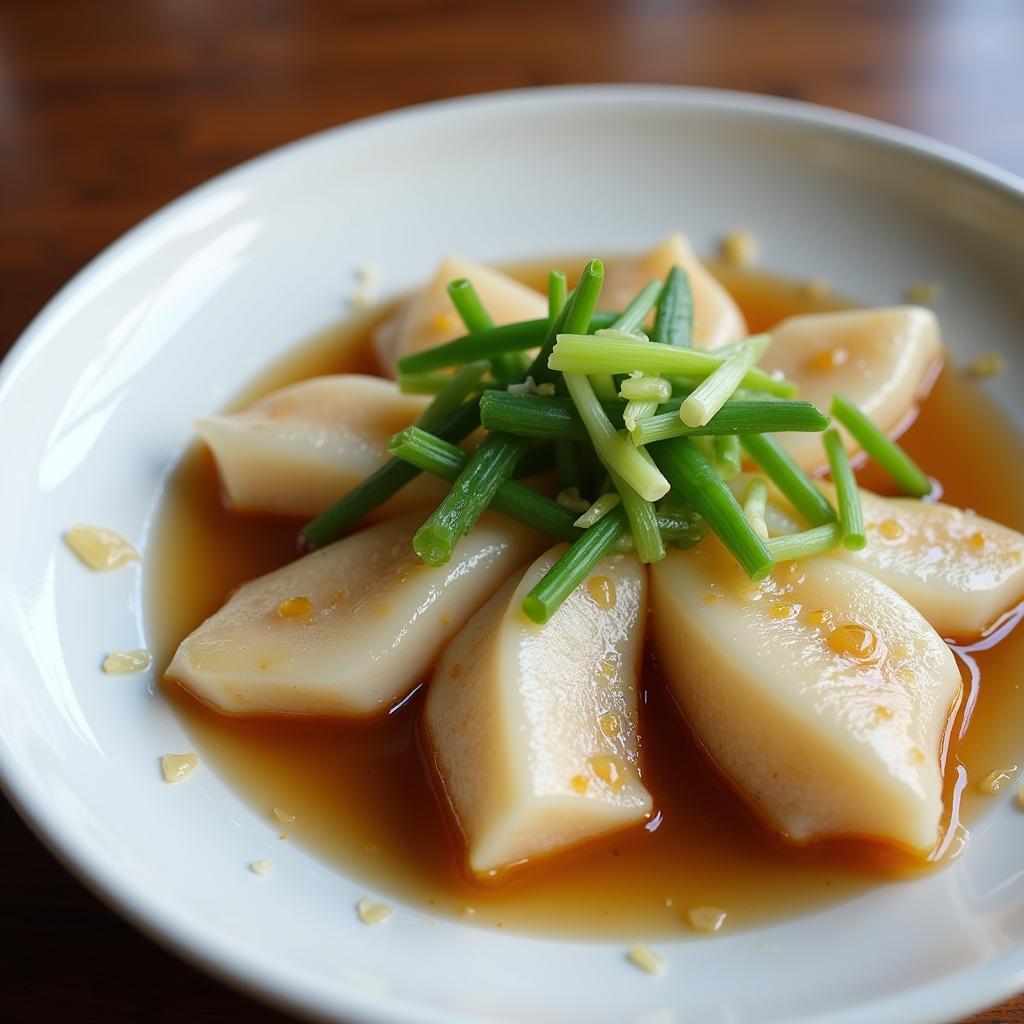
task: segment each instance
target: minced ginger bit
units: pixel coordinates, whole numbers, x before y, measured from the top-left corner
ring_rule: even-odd
[[[250,863],[249,870],[253,873],[261,877],[268,877],[270,873],[270,867],[269,862],[265,859],[259,859]]]
[[[368,895],[360,900],[356,908],[360,921],[369,926],[375,926],[383,924],[389,920],[392,915],[392,910],[388,905],[381,903],[374,903]]]
[[[508,384],[506,391],[512,394],[534,394],[542,396],[550,397],[555,394],[555,387],[553,383],[545,382],[538,384],[532,376],[527,376],[524,382]]]
[[[313,610],[313,605],[309,598],[305,596],[294,596],[281,601],[277,609],[278,615],[284,618],[289,619],[302,617],[309,614]]]
[[[630,948],[627,954],[627,958],[634,966],[651,975],[660,975],[664,969],[664,959],[646,944],[637,944]]]
[[[748,266],[755,262],[759,253],[759,244],[757,238],[747,230],[738,229],[732,231],[723,238],[719,247],[719,253],[722,260],[729,265],[736,267]]]
[[[999,792],[1016,777],[1018,770],[1018,765],[1012,765],[1007,768],[991,770],[978,784],[978,790],[988,795],[994,795]]]
[[[1005,359],[1001,353],[991,349],[977,357],[965,367],[965,371],[969,376],[977,378],[990,378],[1002,375],[1006,369]]]
[[[688,909],[687,917],[691,926],[700,931],[710,933],[717,932],[723,925],[727,916],[727,912],[718,906],[704,905]]]
[[[166,754],[161,759],[161,768],[164,780],[168,783],[177,783],[191,775],[198,765],[198,756],[194,752],[184,754]]]
[[[1020,809],[1024,810],[1024,785],[1017,790],[1015,797],[1016,804]]]
[[[279,821],[285,823],[291,823],[296,820],[296,816],[287,812],[279,807],[276,807],[272,809],[274,817]]]
[[[149,667],[152,661],[151,655],[147,650],[139,649],[127,651],[112,651],[105,658],[102,665],[103,672],[107,674],[131,674],[143,671]]]
[[[615,582],[611,578],[601,575],[590,577],[586,585],[589,595],[601,609],[611,609],[615,607],[617,599]]]
[[[942,288],[939,283],[931,281],[925,281],[914,284],[905,290],[904,295],[905,300],[910,303],[923,304],[934,301],[941,297]]]
[[[140,560],[139,554],[131,544],[117,533],[108,529],[84,524],[77,524],[65,532],[64,539],[67,546],[92,571],[103,572],[119,568],[131,562]]]

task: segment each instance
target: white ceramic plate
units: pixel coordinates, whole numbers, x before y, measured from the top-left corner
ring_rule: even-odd
[[[104,679],[98,662],[107,648],[146,646],[140,570],[89,575],[58,539],[78,519],[115,527],[144,547],[163,483],[190,438],[190,418],[215,410],[258,369],[341,314],[356,265],[377,263],[388,293],[410,286],[447,250],[496,261],[554,252],[638,249],[680,226],[705,250],[724,228],[742,224],[760,237],[767,266],[798,276],[825,276],[865,302],[887,304],[916,280],[940,280],[946,288],[939,310],[956,359],[996,346],[1008,354],[1010,370],[991,390],[1011,401],[1024,384],[1024,185],[1010,176],[927,140],[862,119],[786,102],[733,94],[672,89],[597,87],[515,93],[448,102],[388,115],[300,141],[222,176],[157,213],[100,256],[49,304],[7,359],[0,375],[0,464],[5,469],[0,534],[5,539],[0,591],[0,766],[6,790],[32,825],[77,874],[145,931],[225,979],[306,1014],[362,1022],[567,1022],[651,1024],[702,1022],[931,1022],[955,1019],[1024,987],[1024,816],[1002,803],[975,828],[969,852],[948,870],[776,926],[704,941],[660,943],[669,970],[653,980],[625,963],[622,945],[541,940],[480,930],[401,907],[387,928],[367,929],[352,914],[363,887],[286,843],[208,769],[175,788],[160,782],[157,757],[192,745],[151,682]],[[274,877],[260,880],[244,867],[262,855],[273,861]]]

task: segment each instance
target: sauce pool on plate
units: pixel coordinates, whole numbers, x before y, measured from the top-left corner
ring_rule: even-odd
[[[202,760],[220,773],[278,833],[385,895],[485,926],[557,935],[618,938],[696,933],[688,912],[710,906],[727,912],[727,930],[782,918],[855,895],[878,884],[931,868],[882,845],[840,840],[797,849],[773,837],[710,764],[676,708],[651,656],[643,664],[641,720],[643,781],[654,795],[655,815],[646,827],[619,833],[491,882],[472,880],[447,804],[439,791],[420,730],[421,688],[380,721],[362,724],[221,717],[172,684],[163,690],[191,733]],[[214,462],[205,447],[190,451],[170,481],[148,553],[148,628],[157,666],[165,666],[179,641],[223,603],[232,588],[295,558],[298,521],[232,513],[224,509]],[[1016,764],[1022,748],[1014,723],[1024,721],[1024,697],[1016,677],[1024,656],[1024,635],[1011,612],[985,637],[954,646],[966,687],[946,737],[946,833],[934,866],[960,852],[970,823],[991,800],[980,785],[991,772]],[[944,500],[1024,530],[1024,482],[1004,470],[1021,456],[1014,426],[987,400],[982,387],[947,365],[901,443],[923,467],[939,476]],[[235,404],[238,408],[277,387],[323,373],[375,372],[368,334],[387,310],[361,316],[303,345],[260,377]],[[843,307],[828,291],[746,270],[716,268],[742,308],[753,333],[788,315]],[[859,481],[879,493],[892,493],[881,473],[866,469]],[[545,274],[531,264],[511,271],[528,284],[541,284]],[[1004,440],[998,453],[989,442],[993,435]]]

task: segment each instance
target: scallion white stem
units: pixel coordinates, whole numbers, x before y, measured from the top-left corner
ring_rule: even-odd
[[[680,405],[679,417],[687,426],[696,427],[705,425],[735,392],[770,343],[770,335],[760,335],[752,338],[741,348],[732,354],[688,395]]]
[[[606,468],[617,473],[642,497],[649,501],[657,501],[669,491],[669,484],[659,470],[622,434],[615,430],[596,396],[586,375],[581,373],[565,373],[564,377],[566,385],[600,460]],[[587,337],[588,341],[593,342],[595,338]]]

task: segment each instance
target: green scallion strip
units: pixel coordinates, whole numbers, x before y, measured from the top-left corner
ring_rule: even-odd
[[[687,425],[693,427],[705,425],[733,394],[764,352],[770,341],[770,335],[764,334],[751,338],[745,347],[730,356],[686,397],[680,405],[679,417]]]
[[[707,533],[707,523],[699,513],[690,510],[667,507],[664,503],[657,513],[658,528],[663,539],[677,547],[688,548],[698,543]]]
[[[628,305],[626,309],[608,330],[629,334],[639,328],[657,300],[661,287],[660,282],[652,281],[640,291]],[[590,375],[590,381],[598,398],[603,401],[614,400],[617,396],[616,384],[611,374],[602,373]]]
[[[623,435],[616,431],[597,398],[587,377],[583,374],[569,373],[564,375],[566,385],[598,456],[607,469],[616,473],[642,497],[649,501],[657,501],[669,490],[669,483],[653,464],[646,460],[637,448]]]
[[[407,374],[399,375],[397,383],[401,392],[405,394],[422,394],[435,395],[440,393],[452,379],[451,373],[439,373]]]
[[[723,480],[728,481],[738,476],[742,469],[742,456],[739,436],[734,434],[716,435],[710,438],[712,451],[711,463],[714,469]]]
[[[675,266],[670,270],[659,298],[656,316],[651,338],[652,342],[687,348],[692,347],[693,303],[691,288],[688,274],[679,267]]]
[[[589,437],[572,401],[567,397],[549,397],[527,394],[519,395],[496,391],[485,391],[480,400],[481,421],[486,428],[533,437],[581,441],[588,441]],[[620,401],[601,404],[605,414],[616,428],[621,427],[625,405]]]
[[[581,533],[573,524],[576,514],[526,486],[507,480],[496,491],[490,505],[495,511],[560,540],[574,542]],[[453,483],[471,457],[461,449],[416,427],[410,427],[393,436],[388,443],[388,452],[402,463],[432,474]]]
[[[559,271],[550,271],[548,278],[548,297],[549,323],[554,323],[565,304],[567,299],[567,284],[565,272]]]
[[[842,543],[842,526],[836,522],[816,527],[802,532],[774,537],[767,541],[767,548],[777,562],[792,561],[831,551]]]
[[[452,375],[448,375],[446,384],[416,420],[414,425],[431,432],[456,412],[469,396],[475,392],[488,368],[488,363],[480,361],[465,364]]]
[[[826,498],[775,439],[767,434],[744,434],[741,443],[746,451],[810,525],[814,527],[837,521],[836,513]]]
[[[551,325],[546,318],[497,326],[485,331],[471,333],[434,347],[402,357],[396,364],[399,374],[416,374],[444,369],[481,359],[490,359],[496,354],[525,350],[539,346],[545,341]],[[595,311],[589,325],[585,324],[582,331],[607,327],[617,319],[618,314],[604,311]]]
[[[492,329],[495,325],[493,320],[484,307],[472,283],[467,278],[460,278],[449,283],[446,289],[467,330],[471,332],[478,332]],[[503,385],[520,378],[524,372],[529,361],[522,353],[514,352],[493,354],[490,361],[495,377]]]
[[[867,542],[862,508],[857,483],[840,435],[836,429],[831,428],[825,432],[823,439],[830,467],[832,479],[836,489],[836,496],[843,543],[848,550],[859,550],[865,547]]]
[[[769,534],[766,519],[768,488],[764,481],[758,477],[754,477],[750,482],[745,491],[743,502],[743,512],[753,531],[766,543],[769,539]]]
[[[302,544],[313,549],[322,547],[345,535],[367,515],[418,475],[420,471],[407,463],[392,458],[354,488],[338,502],[304,527],[301,533]],[[457,409],[443,422],[430,428],[430,432],[450,442],[459,442],[479,426],[479,402],[474,398]]]
[[[599,336],[579,335],[566,331],[559,334],[548,364],[552,371],[587,374],[602,373],[618,374],[639,371],[653,375],[670,374],[706,378],[726,361],[712,352]],[[793,382],[777,378],[756,367],[747,371],[738,384],[747,388],[782,397],[791,397],[797,389]]]
[[[542,443],[531,446],[516,465],[513,474],[513,478],[522,479],[548,473],[554,470],[556,465],[554,445],[549,443]]]
[[[643,564],[649,564],[663,559],[666,554],[663,540],[658,525],[656,511],[653,503],[643,498],[614,471],[609,470],[609,475],[625,509],[637,556]]]
[[[620,538],[627,534],[628,525],[624,508],[619,507],[585,531],[559,559],[524,599],[522,607],[525,614],[534,622],[540,624],[546,623],[569,595],[582,583],[601,559],[613,549]]]
[[[498,432],[487,434],[473,453],[448,494],[413,536],[413,548],[425,564],[438,568],[448,563],[459,540],[471,530],[490,502],[498,488],[511,477],[517,463],[525,454],[529,446],[528,439]]]
[[[656,413],[659,403],[653,400],[628,400],[622,415],[624,428],[631,433],[636,430],[638,421],[650,418]]]
[[[592,503],[590,507],[575,520],[574,525],[583,530],[592,526],[621,503],[621,499],[618,493],[612,491],[601,495]]]
[[[448,563],[460,538],[469,533],[501,484],[510,478],[518,461],[526,453],[529,443],[525,437],[493,431],[487,435],[472,454],[450,491],[413,537],[413,548],[425,563],[437,567]],[[529,368],[528,375],[537,383],[551,381],[555,375],[546,365],[560,326],[575,331],[589,329],[603,281],[604,271],[602,261],[594,259],[588,263],[573,294],[554,323],[549,326],[541,351]]]
[[[663,378],[658,376],[641,375],[622,379],[619,388],[619,397],[628,401],[652,401],[656,403],[666,402],[671,396],[672,389],[670,383]]]
[[[735,498],[689,438],[676,438],[653,445],[654,459],[670,482],[675,500],[699,512],[731,552],[751,579],[760,581],[769,574],[775,562],[764,543],[751,528]]]
[[[650,312],[654,307],[662,290],[662,283],[655,280],[648,283],[633,299],[615,322],[611,325],[611,329],[619,330],[626,333],[632,333],[639,329]]]
[[[932,488],[931,481],[909,455],[876,425],[852,402],[840,395],[834,395],[831,408],[832,415],[844,426],[863,449],[900,487],[908,495],[922,497],[930,493]]]
[[[583,467],[581,453],[577,444],[565,439],[557,439],[554,443],[556,472],[559,490],[575,486],[579,490],[583,481]]]
[[[639,420],[631,433],[634,444],[642,445],[679,436],[712,436],[722,434],[751,434],[793,431],[804,432],[820,432],[828,427],[830,421],[811,402],[735,399],[726,403],[707,424],[701,427],[687,427],[675,412],[664,412]],[[485,400],[491,392],[484,392]]]
[[[595,315],[596,306],[604,280],[604,268],[601,260],[593,259],[587,264],[576,286],[556,320],[549,325],[540,350],[526,373],[539,383],[554,381],[557,375],[548,364],[559,333],[570,330],[574,333],[586,335],[587,331],[603,326],[602,317]]]

